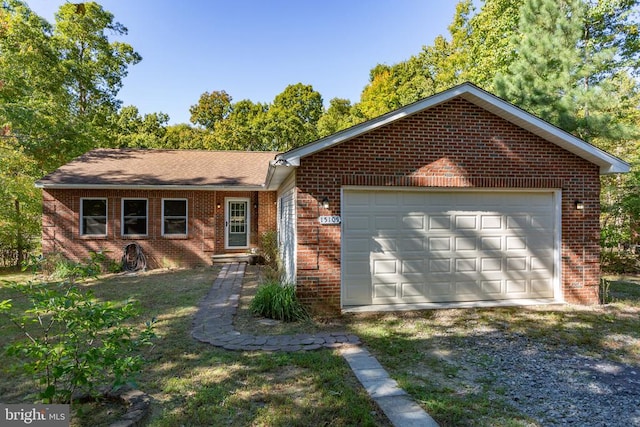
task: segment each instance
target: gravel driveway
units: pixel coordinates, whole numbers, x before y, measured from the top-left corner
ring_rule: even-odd
[[[521,412],[533,418],[542,426],[640,426],[640,371],[638,367],[578,354],[573,347],[552,348],[525,336],[502,331],[492,330],[465,337],[463,344],[454,340],[458,344],[442,351],[444,361],[460,368],[458,375],[470,384],[481,382],[490,382],[489,392],[495,394],[495,398],[503,399]]]

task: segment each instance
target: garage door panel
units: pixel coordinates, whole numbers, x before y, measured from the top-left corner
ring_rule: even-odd
[[[457,230],[476,230],[477,226],[478,219],[476,215],[455,215],[455,226]]]
[[[548,298],[553,297],[552,286],[551,280],[548,278],[543,278],[539,279],[531,279],[531,293],[537,297],[542,298]]]
[[[478,260],[475,258],[459,258],[455,260],[455,272],[477,272],[477,264]]]
[[[555,263],[556,226],[553,193],[462,192],[388,191],[345,190],[343,208],[343,305],[495,300],[514,298],[553,298],[556,278]],[[349,291],[352,276],[356,278],[357,292]],[[363,290],[362,280],[368,280],[368,296]],[[351,203],[353,195],[357,195],[355,204]],[[349,267],[352,262],[356,262],[357,268]]]
[[[428,266],[427,273],[452,273],[452,259],[448,258],[444,258],[440,259],[436,258],[429,258],[428,261]]]
[[[424,273],[425,269],[424,261],[421,257],[420,259],[405,259],[401,260],[401,273],[405,276],[409,274],[418,274],[421,278]]]
[[[482,299],[481,286],[475,278],[471,279],[467,277],[457,277],[455,283],[455,292],[458,301],[460,296],[465,298],[463,299],[467,299],[470,297],[474,299]]]
[[[374,294],[373,296],[374,300],[377,299],[385,299],[387,303],[392,302],[388,299],[394,299],[398,298],[397,287],[396,282],[374,282],[373,287]]]
[[[344,269],[344,273],[350,277],[362,276],[369,278],[370,282],[371,274],[371,270],[369,260],[365,261],[353,261],[345,264],[342,268]]]
[[[439,215],[435,214],[433,215],[429,215],[428,220],[428,230],[433,231],[450,230],[452,222],[451,216],[447,215]]]
[[[480,219],[481,229],[484,230],[499,230],[503,228],[503,219],[502,215],[481,215]]]
[[[432,253],[435,252],[440,252],[444,251],[448,252],[451,251],[452,246],[450,237],[428,237],[428,251]]]
[[[402,237],[398,242],[397,247],[398,251],[404,253],[405,255],[409,255],[414,252],[420,254],[424,253],[425,247],[424,249],[425,244],[424,243],[425,239],[421,236],[412,236],[410,237]]]
[[[516,294],[517,297],[523,297],[526,293],[526,286],[527,282],[526,279],[518,279],[520,280],[512,279],[507,279],[506,282],[506,293],[511,295]]]
[[[403,299],[408,298],[423,298],[425,293],[425,284],[420,279],[415,281],[407,281],[401,283],[401,296]]]
[[[394,275],[398,273],[397,264],[396,259],[374,259],[372,267],[373,267],[373,274],[375,278],[382,275]]]
[[[482,294],[490,295],[495,298],[499,296],[502,292],[502,280],[498,279],[493,280],[481,280],[481,288]]]
[[[376,253],[393,253],[397,252],[398,240],[393,238],[375,237],[371,239],[371,250]]]
[[[370,219],[369,216],[361,215],[353,215],[345,218],[343,220],[345,224],[345,228],[349,230],[352,235],[356,235],[360,232],[368,236],[371,229]]]
[[[480,249],[483,251],[501,251],[503,247],[503,236],[484,236],[479,238],[480,242]]]
[[[406,215],[402,217],[402,230],[425,230],[425,216],[421,214],[414,214],[412,215]]]
[[[387,216],[376,216],[374,220],[375,229],[382,233],[390,231],[396,232],[399,228],[398,226],[397,215],[389,215]]]

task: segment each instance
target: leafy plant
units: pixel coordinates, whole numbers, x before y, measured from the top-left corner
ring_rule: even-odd
[[[305,309],[296,298],[296,290],[294,285],[288,284],[282,284],[276,281],[269,281],[259,287],[250,305],[251,311],[255,314],[274,319],[289,322],[308,319],[309,315]]]
[[[88,259],[78,262],[71,261],[59,253],[54,253],[44,257],[31,257],[30,265],[25,266],[25,269],[30,268],[40,271],[46,277],[57,280],[67,280],[72,281],[81,280],[89,278],[95,278],[102,272],[116,273],[123,270],[121,264],[117,261],[108,257],[106,253],[101,251],[96,252],[92,251]]]
[[[91,292],[83,292],[69,283],[54,285],[43,283],[20,284],[8,282],[7,287],[27,298],[30,308],[22,312],[13,309],[11,299],[0,302],[0,313],[6,316],[24,333],[25,339],[11,344],[5,350],[19,362],[12,368],[38,378],[41,388],[37,395],[38,399],[46,403],[71,403],[76,393],[83,392],[98,396],[104,386],[115,388],[130,383],[143,366],[143,357],[135,352],[140,346],[150,344],[154,336],[152,322],[148,322],[145,328],[136,335],[134,328],[123,323],[139,314],[138,304],[131,300],[118,304],[108,301],[102,302],[95,299]]]

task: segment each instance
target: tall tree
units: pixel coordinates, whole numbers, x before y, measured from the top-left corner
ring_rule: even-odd
[[[352,111],[353,107],[348,99],[336,98],[332,98],[329,107],[322,115],[317,124],[319,137],[324,137],[332,134],[356,124],[357,122]]]
[[[623,135],[623,128],[612,113],[618,101],[611,73],[616,71],[611,68],[613,59],[617,53],[615,49],[604,46],[594,39],[586,40],[584,36],[589,23],[589,13],[587,5],[579,0],[527,0],[521,10],[519,29],[517,57],[511,65],[507,73],[498,76],[495,83],[498,95],[588,141],[603,139],[620,139]]]
[[[115,116],[110,116],[115,120],[114,127],[116,134],[115,143],[112,145],[116,147],[147,148],[164,148],[164,139],[166,132],[166,126],[169,120],[169,115],[162,113],[152,113],[141,116],[136,106],[127,106],[122,108]]]
[[[84,3],[64,3],[56,14],[56,23],[54,33],[54,42],[60,51],[67,89],[73,96],[73,109],[80,116],[88,116],[101,113],[104,108],[112,112],[119,108],[120,102],[116,97],[128,72],[128,67],[139,62],[142,57],[128,44],[117,41],[110,41],[107,34],[122,36],[127,34],[127,28],[115,21],[113,15],[94,2]]]
[[[201,95],[197,104],[191,106],[189,110],[191,114],[190,121],[194,124],[202,126],[206,129],[213,131],[216,124],[227,118],[233,109],[231,103],[232,97],[224,91],[218,91],[206,92]]]
[[[268,143],[267,149],[285,151],[297,147],[314,140],[318,138],[317,123],[323,112],[322,98],[319,92],[315,91],[311,85],[305,85],[300,83],[289,86],[281,93],[276,96],[267,114],[266,131]]]

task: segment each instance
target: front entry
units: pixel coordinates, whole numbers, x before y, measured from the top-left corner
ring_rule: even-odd
[[[249,199],[229,198],[226,201],[225,235],[225,247],[228,249],[240,249],[249,247]]]

